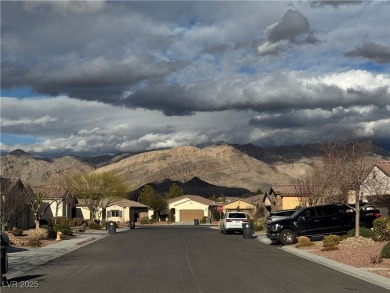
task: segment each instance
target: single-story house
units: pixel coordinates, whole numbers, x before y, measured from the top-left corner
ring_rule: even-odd
[[[246,198],[237,198],[235,199],[230,201],[223,204],[223,212],[225,213],[230,211],[234,211],[238,210],[244,212],[250,216],[251,217],[253,217],[256,211],[256,204],[252,202]]]
[[[168,212],[167,214],[171,213],[175,218],[175,222],[187,222],[194,221],[194,219],[200,220],[204,217],[211,218],[211,208],[217,206],[217,203],[201,196],[195,195],[183,195],[178,197],[172,198],[168,200]]]
[[[146,205],[130,200],[126,199],[122,199],[117,202],[111,205],[106,208],[106,221],[125,222],[136,222],[142,217],[142,213],[148,212],[148,208]]]
[[[367,174],[361,185],[360,189],[362,200],[364,200],[374,204],[381,212],[381,215],[386,216],[390,216],[390,161],[377,161],[370,170]]]
[[[302,197],[299,186],[292,184],[286,185],[272,185],[269,191],[264,194],[263,198],[263,202],[265,206],[268,211],[273,211],[289,209],[293,209],[301,205],[300,200]]]
[[[123,222],[123,223],[132,221],[136,222],[142,217],[142,213],[148,213],[148,207],[141,203],[126,199],[118,199],[111,203],[104,209],[100,208],[96,208],[95,213],[95,220],[105,220],[110,221]],[[81,218],[87,220],[91,220],[91,213],[82,199],[78,199],[76,206],[76,218]]]
[[[33,187],[34,194],[41,193],[43,197],[43,203],[40,208],[40,212],[46,210],[41,217],[41,221],[46,221],[49,225],[54,217],[63,217],[71,219],[75,217],[75,213],[76,201],[69,192],[61,188],[56,187],[44,186],[40,186],[36,187]]]

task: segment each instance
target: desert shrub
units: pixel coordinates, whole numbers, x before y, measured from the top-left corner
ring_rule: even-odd
[[[370,263],[374,264],[378,264],[383,262],[383,260],[382,253],[378,254],[380,255],[372,256],[370,258]]]
[[[299,236],[297,239],[298,244],[297,242],[296,247],[297,248],[302,247],[306,247],[314,245],[314,243],[312,243],[308,237],[304,236]]]
[[[360,227],[360,236],[366,238],[373,238],[374,234],[374,231],[369,228]],[[354,237],[355,235],[355,229],[352,229],[348,231],[347,234],[348,237]]]
[[[337,246],[342,240],[340,236],[336,235],[327,235],[323,240],[323,247],[326,248],[330,248],[337,247]]]
[[[381,252],[381,256],[384,258],[389,259],[390,257],[390,242],[388,242],[383,248]]]
[[[39,228],[41,229],[33,229],[26,231],[26,234],[31,237],[34,238],[36,238],[40,240],[48,238],[48,230],[43,228]]]
[[[206,224],[208,220],[208,217],[204,216],[201,220],[200,222],[203,224]]]
[[[265,218],[260,218],[256,219],[253,223],[253,229],[256,231],[263,231],[265,228],[266,227]]]
[[[339,248],[336,244],[336,246],[326,247],[324,247],[320,250],[323,251],[332,251],[339,250]]]
[[[79,226],[83,224],[82,223],[84,222],[84,219],[82,218],[73,218],[74,223],[75,221],[75,226]]]
[[[150,222],[149,223],[149,219],[146,215],[144,218],[143,216],[140,220],[140,223],[143,224],[149,224]]]
[[[389,241],[390,239],[390,217],[388,216],[383,216],[385,217],[380,217],[373,222],[373,239],[377,241]]]
[[[102,228],[100,224],[93,222],[89,222],[88,224],[88,228],[94,230],[101,230],[101,228]]]
[[[18,227],[13,227],[11,231],[10,231],[12,235],[17,236],[22,236],[23,234],[23,230],[21,229],[16,228]]]
[[[33,238],[35,237],[28,239],[25,245],[27,246],[34,247],[40,247],[41,245],[41,243],[39,239],[37,238]]]

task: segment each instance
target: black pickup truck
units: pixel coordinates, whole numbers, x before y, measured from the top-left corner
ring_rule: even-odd
[[[296,242],[298,236],[309,236],[335,234],[343,234],[355,227],[355,212],[353,207],[345,205],[323,205],[321,206],[305,207],[300,209],[293,213],[290,217],[272,222],[267,224],[267,237],[275,242],[279,242],[284,245],[292,244]],[[380,211],[372,207],[362,207],[360,210],[360,225],[364,227],[372,227],[373,221],[380,216]]]

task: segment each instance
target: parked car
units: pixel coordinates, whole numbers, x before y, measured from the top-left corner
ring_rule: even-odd
[[[288,209],[286,210],[282,210],[270,212],[268,216],[266,218],[266,222],[269,223],[282,219],[284,219],[289,217],[298,209]]]
[[[220,223],[220,232],[226,235],[229,233],[234,231],[243,232],[242,224],[248,222],[248,220],[247,215],[243,212],[235,211],[233,212],[227,212],[226,216],[225,217]]]
[[[335,234],[342,234],[354,228],[355,224],[355,211],[351,206],[343,205],[321,205],[323,206],[304,207],[294,212],[290,217],[267,223],[267,237],[273,241],[279,242],[284,245],[294,244],[297,240],[297,237],[302,235],[309,236]],[[375,209],[360,209],[360,223],[368,227],[372,227],[373,220],[381,216],[379,210]]]

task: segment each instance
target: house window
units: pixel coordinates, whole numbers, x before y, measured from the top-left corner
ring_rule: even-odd
[[[110,210],[112,211],[108,211],[107,214],[107,218],[114,217],[122,217],[122,211],[116,210]]]

